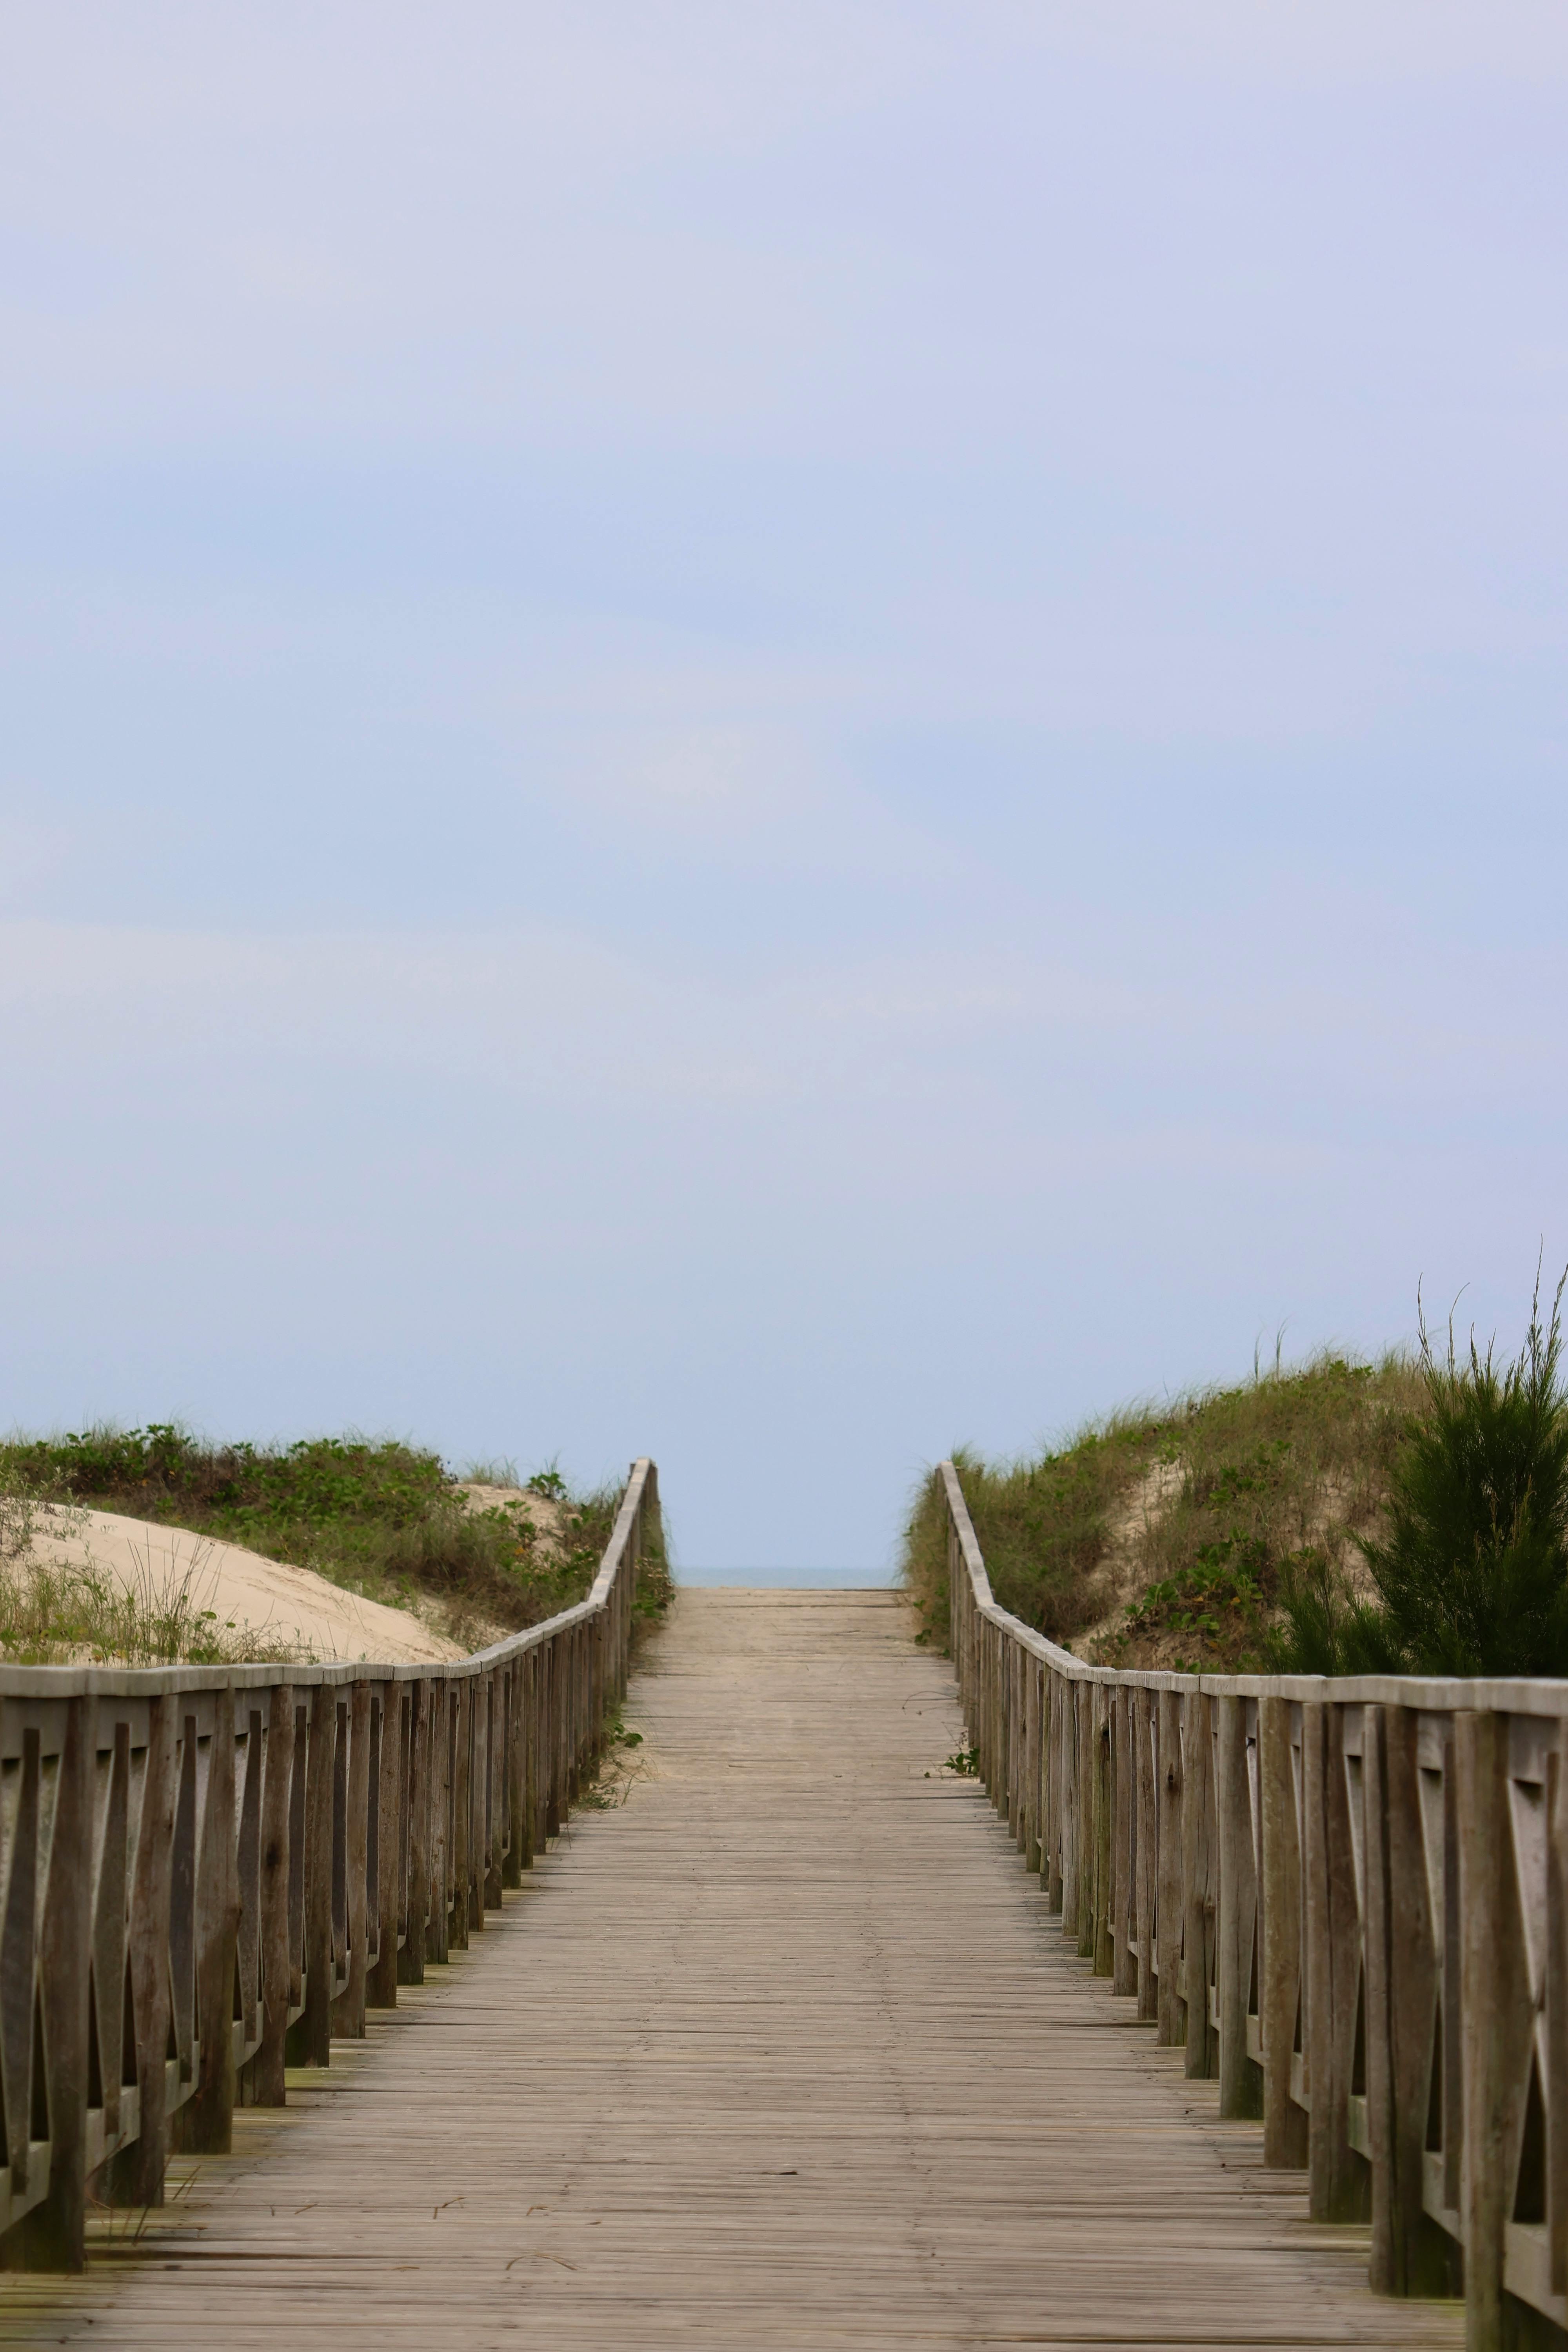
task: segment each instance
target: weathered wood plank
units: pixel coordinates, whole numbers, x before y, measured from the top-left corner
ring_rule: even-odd
[[[1181,1729],[1181,1697],[1174,1690],[1158,1692],[1158,1852],[1156,1900],[1159,1949],[1158,2038],[1163,2046],[1177,2046],[1184,2041],[1185,2019],[1182,1996],[1184,1906],[1183,1885],[1184,1790]]]
[[[1308,2115],[1291,2097],[1292,2062],[1301,1986],[1300,1869],[1293,1781],[1290,1702],[1275,1695],[1259,1700],[1258,1765],[1261,1785],[1263,1908],[1264,1926],[1260,2019],[1263,2044],[1265,2142],[1266,2162],[1276,2168],[1304,2168],[1308,2159]]]

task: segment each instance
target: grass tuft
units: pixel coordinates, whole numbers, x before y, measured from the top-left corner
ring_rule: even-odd
[[[18,1664],[284,1662],[309,1660],[309,1648],[220,1619],[216,1610],[205,1604],[205,1578],[199,1546],[184,1570],[160,1581],[147,1558],[129,1587],[89,1560],[78,1565],[49,1558],[47,1543],[79,1533],[82,1514],[68,1506],[43,1501],[9,1465],[0,1463],[0,1658]]]

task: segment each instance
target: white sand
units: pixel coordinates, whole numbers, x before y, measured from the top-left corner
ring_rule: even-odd
[[[318,1662],[434,1663],[465,1655],[461,1646],[434,1632],[412,1612],[360,1597],[310,1570],[275,1561],[240,1547],[116,1514],[73,1509],[67,1515],[40,1513],[34,1556],[79,1568],[89,1562],[110,1574],[124,1589],[148,1596],[178,1591],[188,1580],[194,1609],[213,1609],[220,1626],[236,1625],[309,1652]]]
[[[566,1513],[563,1504],[521,1487],[465,1482],[466,1509],[474,1514],[500,1507],[518,1514],[532,1524],[536,1535],[535,1554],[542,1561],[560,1558],[564,1550],[563,1530]]]

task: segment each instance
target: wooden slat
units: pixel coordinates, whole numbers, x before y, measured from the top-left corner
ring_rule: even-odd
[[[87,2098],[91,1942],[91,1877],[96,1700],[89,1696],[68,1701],[54,1792],[54,1817],[39,1947],[39,1970],[48,2068],[49,2173],[47,2195],[29,2212],[7,2246],[8,2258],[30,2268],[78,2273],[84,2263]]]
[[[157,1696],[149,1703],[149,1734],[142,1771],[136,1871],[132,1895],[129,1929],[130,1975],[136,2033],[136,2063],[140,2129],[138,2137],[112,2163],[102,2192],[128,2205],[149,2207],[163,2202],[167,2126],[164,2053],[170,2027],[168,1921],[175,1791],[175,1740],[179,1697]]]
[[[282,2105],[285,2097],[285,2047],[290,1996],[291,1964],[288,1895],[290,1874],[291,1787],[296,1742],[294,1690],[285,1684],[273,1690],[268,1707],[263,1774],[259,1903],[263,2016],[261,2045],[251,2068],[251,2097],[260,2105]]]
[[[1246,2026],[1257,1904],[1247,1762],[1245,1701],[1239,1696],[1223,1696],[1217,1699],[1216,1786],[1220,1859],[1220,1900],[1216,1986],[1218,1995],[1220,2113],[1228,2116],[1262,2115],[1260,2071],[1247,2053]]]
[[[311,1694],[307,1754],[304,1817],[304,1938],[303,2014],[296,2030],[300,2063],[321,2065],[329,2062],[331,2033],[332,1873],[333,1781],[337,1753],[338,1692],[334,1686],[321,1683]]]
[[[333,2033],[357,2039],[364,2032],[367,1994],[368,1889],[367,1872],[370,1794],[372,1686],[367,1677],[353,1684],[348,1721],[349,1748],[346,1798],[346,1924],[348,1941],[348,1982],[334,2009]]]
[[[1158,2037],[1162,2046],[1176,2046],[1184,2041],[1185,2021],[1182,1997],[1184,1923],[1183,1850],[1183,1769],[1180,1696],[1174,1691],[1162,1690],[1157,1694],[1159,1756],[1157,1802],[1159,1820],[1157,1906],[1159,1947]]]
[[[219,1693],[209,1743],[197,1857],[195,1910],[195,1976],[199,2029],[199,2055],[192,2095],[179,2115],[179,2142],[183,2148],[207,2153],[226,2151],[229,2145],[236,2089],[232,2017],[238,1919],[238,1900],[233,1706],[228,1692]]]

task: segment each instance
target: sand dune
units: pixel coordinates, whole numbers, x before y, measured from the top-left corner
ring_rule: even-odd
[[[308,1570],[280,1563],[239,1547],[194,1533],[103,1511],[73,1509],[65,1515],[45,1512],[38,1525],[36,1556],[79,1568],[90,1562],[129,1591],[144,1595],[176,1591],[188,1581],[194,1607],[214,1610],[220,1625],[244,1627],[275,1643],[288,1643],[321,1662],[433,1663],[462,1656],[462,1646],[437,1633],[410,1612],[363,1598]]]

